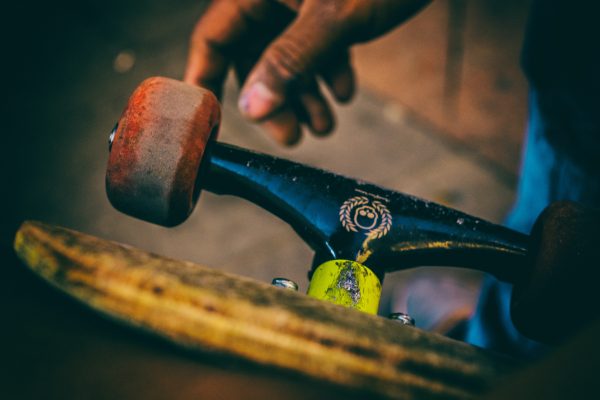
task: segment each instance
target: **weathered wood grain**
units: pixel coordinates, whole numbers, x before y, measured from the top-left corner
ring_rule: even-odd
[[[25,222],[18,232],[15,241],[15,250],[23,262],[32,270],[56,287],[100,312],[192,349],[216,351],[299,372],[315,378],[371,392],[387,397],[409,399],[436,398],[470,398],[483,392],[492,385],[497,377],[512,369],[513,362],[468,345],[381,318],[316,300],[295,292],[275,288],[268,284],[224,273],[188,262],[172,260],[121,244],[108,241],[74,231],[37,222]]]

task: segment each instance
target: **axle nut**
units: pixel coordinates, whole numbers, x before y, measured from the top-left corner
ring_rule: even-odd
[[[272,281],[272,285],[278,287],[291,290],[298,291],[298,286],[294,281],[284,278],[274,278]]]
[[[394,313],[391,313],[388,318],[392,320],[396,321],[404,325],[415,326],[415,322],[414,319],[407,314],[398,312]]]

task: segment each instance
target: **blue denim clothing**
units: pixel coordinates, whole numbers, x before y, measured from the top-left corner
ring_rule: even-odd
[[[533,0],[522,55],[523,68],[530,85],[529,118],[516,202],[505,222],[507,226],[525,233],[529,233],[537,217],[549,203],[560,200],[572,200],[594,207],[600,207],[600,39],[600,25],[597,21],[596,2],[583,0]],[[511,321],[509,309],[512,287],[489,276],[485,278],[475,316],[467,323],[463,339],[476,345],[519,356],[530,356],[540,352],[542,346],[525,338],[517,332]]]
[[[559,200],[572,200],[591,206],[600,206],[600,175],[594,170],[588,170],[575,160],[568,154],[550,143],[547,136],[548,124],[540,111],[538,94],[532,90],[530,94],[528,129],[519,185],[515,204],[505,222],[507,226],[525,233],[529,233],[537,217],[549,203]],[[510,302],[512,286],[498,281],[489,275],[484,281],[478,305],[474,316],[468,323],[464,340],[475,345],[518,356],[533,356],[543,351],[543,347],[521,335],[512,324],[510,316]]]

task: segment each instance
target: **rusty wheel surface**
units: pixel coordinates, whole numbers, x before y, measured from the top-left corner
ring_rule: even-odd
[[[208,141],[215,136],[220,118],[220,107],[217,99],[210,91],[168,78],[154,77],[146,80],[134,91],[111,137],[111,146],[106,175],[106,189],[110,201],[115,208],[129,215],[164,226],[174,226],[184,221],[192,211],[200,191],[196,186],[197,177]]]

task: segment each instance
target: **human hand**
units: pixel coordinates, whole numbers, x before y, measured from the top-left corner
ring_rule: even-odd
[[[287,145],[296,144],[301,137],[301,126],[306,125],[315,135],[326,135],[333,129],[334,119],[331,109],[320,90],[318,82],[322,80],[339,103],[351,100],[355,86],[354,74],[350,64],[349,49],[352,45],[378,37],[407,19],[430,1],[427,0],[214,0],[199,20],[192,35],[190,52],[184,81],[211,89],[219,96],[229,68],[233,68],[242,87],[238,104],[242,113],[251,120],[260,122],[277,142]]]

